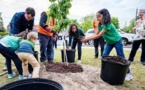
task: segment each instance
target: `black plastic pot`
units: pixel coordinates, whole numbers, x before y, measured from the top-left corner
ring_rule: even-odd
[[[63,90],[63,87],[58,83],[54,81],[46,79],[34,78],[36,79],[25,79],[13,82],[8,84],[1,87],[0,86],[0,90]]]
[[[101,61],[102,61],[101,71],[101,75],[100,76],[102,80],[112,85],[122,85],[124,82],[126,74],[128,70],[130,64],[129,63],[123,64],[119,63],[111,62],[107,60],[104,60],[102,57]]]
[[[75,50],[73,49],[69,50],[66,50],[67,58],[68,62],[72,63],[75,62]],[[64,50],[61,50],[61,52],[62,62],[66,61],[66,58],[64,58]]]

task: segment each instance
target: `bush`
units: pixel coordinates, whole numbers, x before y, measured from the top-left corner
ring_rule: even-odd
[[[4,36],[9,34],[9,32],[0,32],[0,36]]]

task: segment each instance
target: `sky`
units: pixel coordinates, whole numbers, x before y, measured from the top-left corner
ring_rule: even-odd
[[[135,17],[136,13],[136,9],[144,8],[145,10],[145,0],[72,0],[72,6],[70,10],[69,9],[70,13],[68,16],[69,18],[76,19],[79,21],[85,16],[87,15],[96,14],[99,10],[104,8],[108,9],[112,17],[118,17],[121,29],[123,26],[124,28],[125,22],[128,24],[129,24],[129,21],[133,18]],[[26,8],[29,7],[33,7],[35,10],[36,11],[35,22],[36,26],[39,22],[41,12],[44,11],[48,10],[48,7],[52,4],[48,2],[50,1],[48,0],[0,0],[0,12],[2,12],[2,16],[4,23],[5,28],[11,20],[13,16],[16,12],[20,12],[25,11]]]

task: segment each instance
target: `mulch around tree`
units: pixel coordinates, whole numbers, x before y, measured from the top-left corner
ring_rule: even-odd
[[[63,73],[67,73],[71,72],[72,73],[83,72],[83,70],[82,66],[74,63],[68,63],[68,65],[67,67],[65,63],[52,62],[54,63],[47,63],[43,64],[46,66],[46,71],[49,72]]]

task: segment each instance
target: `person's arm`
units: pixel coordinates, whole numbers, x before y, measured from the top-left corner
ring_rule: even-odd
[[[34,23],[34,19],[30,21],[30,26],[28,26],[28,30],[29,32],[33,30]]]
[[[10,24],[10,34],[16,34],[20,33],[20,17],[16,14],[15,14],[12,19],[11,23]]]
[[[85,38],[80,41],[84,42],[88,42],[87,41],[96,39],[101,37],[106,31],[107,30],[103,30],[98,33],[100,34],[95,35],[97,34],[93,34],[92,36]]]

